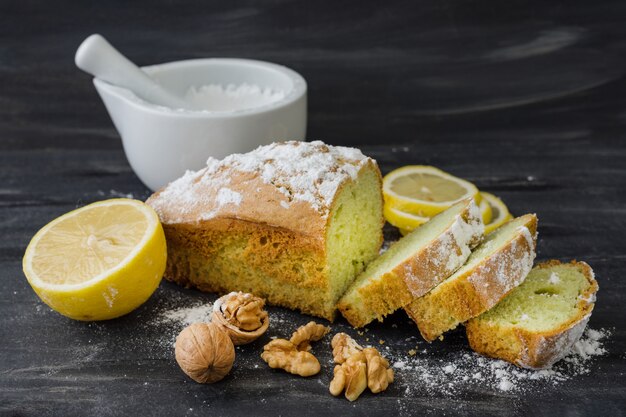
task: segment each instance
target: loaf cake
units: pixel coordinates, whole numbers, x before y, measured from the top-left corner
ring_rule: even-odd
[[[265,299],[271,304],[286,307],[331,320],[335,317],[337,301],[364,266],[378,255],[383,240],[382,229],[384,222],[382,211],[381,174],[375,161],[365,156],[357,149],[329,146],[317,141],[308,143],[291,141],[263,146],[246,154],[234,154],[222,160],[208,159],[206,168],[186,174],[154,194],[146,202],[157,211],[164,227],[168,248],[168,257],[165,278],[185,286],[222,294],[234,291],[250,292]]]
[[[424,339],[430,342],[441,336],[445,332],[472,318],[477,316],[493,307],[512,290],[522,282],[531,270],[535,256],[537,217],[531,213],[510,221],[486,236],[482,244],[476,248],[462,267],[423,297],[418,298],[405,306],[405,310],[417,325]]]
[[[470,345],[475,351],[484,355],[505,360],[523,368],[540,369],[549,367],[565,355],[582,334],[594,307],[595,297],[598,287],[592,269],[584,262],[563,263],[554,260],[539,264],[531,271],[524,282],[494,308],[466,323],[466,331]]]
[[[355,327],[361,327],[376,319],[382,320],[382,318],[409,303],[415,298],[423,295],[459,268],[468,258],[472,249],[482,241],[484,227],[480,211],[471,198],[458,203],[436,216],[395,243],[384,253],[367,266],[339,301],[338,307],[343,316]]]

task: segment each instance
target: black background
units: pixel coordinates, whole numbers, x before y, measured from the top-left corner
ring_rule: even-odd
[[[3,1],[0,6],[0,284],[0,413],[11,415],[169,415],[173,414],[310,415],[410,414],[543,415],[622,415],[626,402],[624,354],[626,345],[623,272],[626,266],[626,77],[626,3],[619,1],[491,1],[323,2],[295,1],[233,2],[65,1]],[[407,163],[431,164],[468,179],[503,198],[513,213],[536,212],[540,219],[538,259],[584,259],[594,267],[601,287],[591,327],[613,328],[607,355],[595,361],[589,375],[576,377],[560,385],[523,393],[503,393],[478,386],[452,397],[441,395],[407,397],[399,386],[377,396],[367,395],[354,404],[328,396],[326,385],[332,371],[325,369],[316,382],[253,367],[262,342],[240,355],[247,358],[223,383],[207,386],[192,385],[179,373],[170,351],[151,350],[164,335],[143,325],[153,313],[172,300],[215,298],[163,283],[150,302],[125,318],[98,324],[74,323],[46,309],[31,290],[21,272],[21,258],[31,236],[52,218],[86,203],[127,193],[142,199],[150,194],[129,168],[118,137],[88,77],[73,66],[73,54],[83,38],[98,31],[139,65],[202,57],[244,57],[272,61],[292,67],[307,79],[309,87],[309,137],[337,145],[355,145],[377,159],[384,173]],[[398,343],[415,330],[399,312],[384,324],[370,330]],[[428,348],[433,354],[467,348],[461,332]],[[281,311],[297,324],[308,320],[299,314]],[[349,329],[341,320],[332,330]],[[319,354],[327,359],[328,347]]]

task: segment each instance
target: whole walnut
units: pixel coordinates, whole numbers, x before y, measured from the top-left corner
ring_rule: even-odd
[[[198,383],[212,383],[223,379],[230,371],[233,365],[235,357],[235,351],[234,346],[228,334],[223,331],[220,326],[213,323],[194,323],[182,330],[176,339],[175,348],[175,356],[177,362],[185,374]]]

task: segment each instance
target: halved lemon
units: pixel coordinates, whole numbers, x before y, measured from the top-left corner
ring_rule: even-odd
[[[164,272],[167,257],[164,233],[158,217],[152,208],[140,201],[128,199],[113,199],[95,203],[67,213],[49,223],[36,233],[27,247],[23,260],[23,270],[30,284],[39,297],[55,311],[76,320],[103,320],[118,317],[128,313],[144,303],[157,288]]]
[[[383,180],[383,192],[385,203],[397,210],[421,217],[432,217],[460,201],[472,197],[480,205],[481,197],[478,190],[472,183],[449,174],[437,168],[430,166],[412,165],[399,168],[386,175]]]
[[[492,194],[485,192],[481,192],[483,199],[488,202],[492,210],[492,218],[490,222],[485,222],[485,234],[489,233],[508,221],[513,218],[505,204],[499,198]]]

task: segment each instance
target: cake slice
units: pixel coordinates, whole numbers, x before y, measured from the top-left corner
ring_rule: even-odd
[[[538,264],[529,274],[524,282],[494,308],[479,316],[468,321],[466,325],[467,336],[472,349],[481,354],[505,360],[523,368],[538,369],[547,368],[562,358],[581,336],[592,312],[598,287],[592,270],[588,264],[580,262],[563,263],[553,260]]]
[[[482,240],[484,227],[482,221],[480,211],[472,199],[467,199],[452,206],[395,243],[384,253],[370,264],[340,299],[338,307],[344,317],[355,327],[362,327],[375,319],[379,320],[424,294],[460,267],[470,255],[472,249]]]
[[[163,224],[168,246],[168,256],[165,278],[185,286],[222,294],[237,291],[249,292],[266,299],[268,303],[294,309],[330,320],[335,317],[337,301],[364,266],[378,255],[382,242],[382,227],[384,223],[382,212],[381,174],[375,161],[353,148],[329,146],[316,141],[277,143],[260,147],[246,154],[234,154],[220,161],[212,158],[207,161],[207,167],[197,172],[189,172],[150,197],[147,202],[156,210]]]
[[[520,284],[531,270],[535,256],[537,217],[533,214],[527,214],[510,221],[486,236],[482,244],[476,248],[464,265],[452,275],[424,296],[416,299],[406,306],[405,310],[417,325],[423,337],[429,342],[434,340],[447,331],[456,328],[459,324],[479,315],[493,307],[513,289]]]

